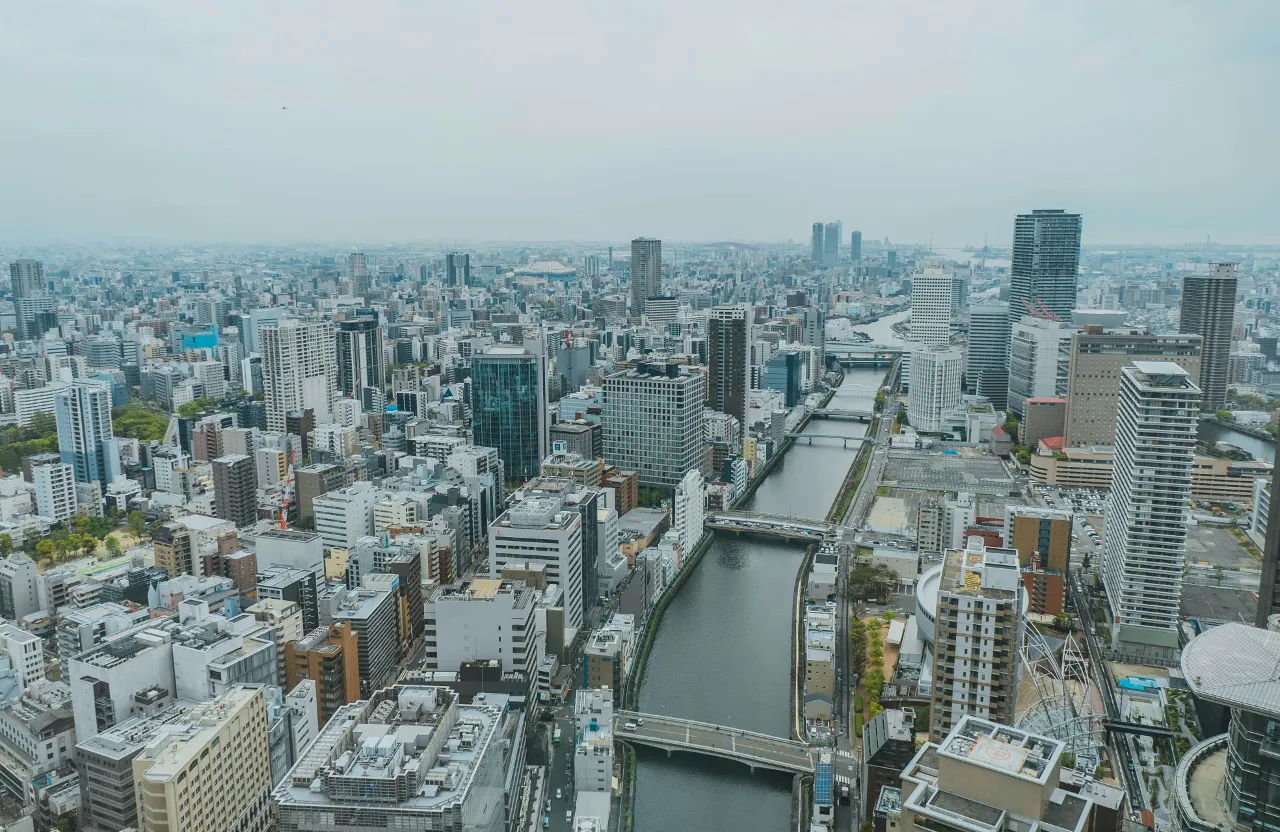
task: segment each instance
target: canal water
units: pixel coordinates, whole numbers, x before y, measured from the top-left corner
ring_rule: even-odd
[[[746,537],[720,534],[668,607],[657,630],[639,693],[638,709],[788,737],[791,615],[794,584],[803,553],[802,547]],[[665,832],[682,829],[778,832],[790,826],[791,777],[762,771],[753,774],[739,764],[691,755],[674,755],[638,749],[634,828],[640,832]],[[812,446],[799,439],[744,509],[814,519],[824,518],[858,449],[855,444],[846,449],[839,440],[814,438]],[[868,410],[883,379],[884,369],[849,371],[830,407]],[[863,436],[868,426],[859,422],[813,420],[805,432],[841,436]],[[860,328],[881,344],[898,341],[889,326],[902,317],[901,313]]]

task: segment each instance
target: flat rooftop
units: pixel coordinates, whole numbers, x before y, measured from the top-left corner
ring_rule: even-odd
[[[1011,728],[967,715],[941,743],[938,752],[940,756],[948,757],[1037,783],[1045,783],[1063,749],[1062,742],[1047,737]]]

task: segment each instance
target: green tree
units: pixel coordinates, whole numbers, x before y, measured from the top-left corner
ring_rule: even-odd
[[[1016,440],[1020,422],[1014,416],[1009,416],[1002,426],[1006,433]]]
[[[98,539],[89,534],[76,535],[76,542],[78,547],[84,556],[89,556],[95,553],[98,545]]]
[[[907,415],[905,410],[899,410],[895,418],[896,423],[900,426],[906,424],[907,420]]]
[[[1091,566],[1091,555],[1087,552],[1082,555],[1081,562],[1083,569],[1088,570]]]
[[[108,555],[112,557],[115,557],[119,555],[121,551],[121,545],[118,539],[112,535],[105,538],[105,545]]]
[[[892,610],[887,610],[882,614],[882,618],[887,621],[893,621],[896,617],[896,611]]]
[[[10,534],[5,533],[0,535],[0,556],[7,557],[14,550],[13,540]]]
[[[45,538],[38,541],[35,548],[37,558],[48,559],[54,555],[55,548],[53,540]]]
[[[135,510],[128,515],[127,520],[127,527],[129,531],[135,538],[140,539],[143,537],[147,529],[147,523],[145,515],[140,511]]]
[[[1233,422],[1234,418],[1231,411],[1226,409],[1220,409],[1215,411],[1215,416],[1218,420],[1226,422]]]
[[[1071,618],[1069,614],[1065,612],[1060,612],[1053,617],[1053,628],[1062,632],[1068,632],[1071,628]]]

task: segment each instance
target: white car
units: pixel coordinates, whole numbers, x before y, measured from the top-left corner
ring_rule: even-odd
[[[555,795],[555,799],[558,800],[562,799],[562,790],[558,788]]]

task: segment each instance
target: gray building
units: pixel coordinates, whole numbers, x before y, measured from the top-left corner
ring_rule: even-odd
[[[988,398],[996,410],[1003,410],[1007,407],[1009,335],[1010,331],[1009,308],[1007,304],[991,304],[971,307],[969,311],[969,331],[967,345],[966,383],[970,392]]]
[[[659,239],[641,237],[632,240],[631,244],[630,305],[632,314],[639,315],[644,312],[646,298],[662,296],[662,245]]]
[[[399,655],[400,635],[398,624],[398,594],[392,590],[363,588],[349,593],[334,612],[333,621],[349,621],[353,633],[357,634],[358,662],[362,695],[368,695],[389,683],[394,676]]]
[[[505,468],[506,477],[526,480],[538,474],[542,460],[549,452],[548,418],[545,357],[540,353],[525,347],[498,345],[472,358],[471,392],[474,444],[496,448]]]
[[[641,484],[674,488],[689,470],[702,467],[704,435],[705,376],[687,371],[675,364],[645,363],[631,370],[611,375],[605,378],[604,454],[606,462],[621,469],[636,471]]]
[[[212,464],[215,493],[214,497],[215,515],[219,518],[234,523],[238,528],[252,525],[257,520],[257,489],[256,470],[253,458],[245,455],[227,455],[213,460]]]
[[[1076,301],[1082,222],[1081,215],[1067,213],[1059,208],[1018,215],[1015,221],[1014,240],[1010,277],[1010,312],[1015,320],[1044,308],[1066,322]]]
[[[1183,281],[1180,333],[1200,335],[1203,340],[1199,382],[1203,395],[1203,407],[1208,410],[1222,409],[1225,405],[1237,283],[1235,263],[1218,263],[1210,275],[1188,275]]]
[[[706,393],[706,403],[709,408],[733,416],[738,420],[745,436],[749,429],[747,414],[751,384],[750,359],[753,310],[745,306],[723,306],[710,309],[708,324],[708,338],[709,370]]]

